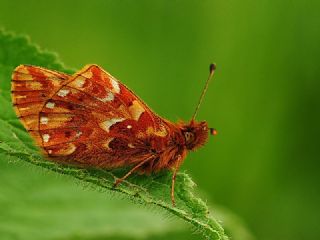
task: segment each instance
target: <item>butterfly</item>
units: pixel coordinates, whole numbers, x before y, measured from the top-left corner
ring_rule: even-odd
[[[215,65],[211,63],[209,76],[192,119],[188,123],[181,122],[173,123],[166,119],[159,116],[148,107],[143,101],[121,82],[97,65],[87,65],[81,70],[71,75],[37,66],[21,65],[15,68],[12,75],[12,84],[11,88],[13,105],[16,113],[23,125],[48,159],[58,163],[98,168],[111,169],[125,167],[131,167],[127,174],[116,180],[114,184],[115,187],[135,171],[141,174],[149,174],[158,172],[162,170],[173,170],[172,178],[171,193],[172,204],[175,205],[174,194],[174,189],[176,174],[189,151],[195,150],[206,143],[209,133],[215,136],[216,130],[209,127],[206,121],[197,122],[195,118],[210,81],[214,73]]]

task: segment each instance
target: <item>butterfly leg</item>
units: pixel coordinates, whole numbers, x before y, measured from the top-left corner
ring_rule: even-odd
[[[123,181],[128,177],[135,171],[144,164],[149,161],[153,159],[154,157],[155,156],[151,156],[149,157],[148,157],[134,167],[126,174],[122,177],[116,180],[113,186],[114,187],[116,187]]]
[[[175,185],[176,176],[180,166],[181,162],[184,159],[180,156],[182,155],[178,155],[178,160],[177,158],[176,166],[173,171],[172,178],[171,193],[171,197],[172,205],[174,208],[175,204],[175,199],[174,195]]]
[[[174,193],[175,183],[176,175],[178,170],[176,169],[175,169],[172,175],[172,180],[171,191],[171,195],[172,205],[174,208],[175,204],[175,200]]]

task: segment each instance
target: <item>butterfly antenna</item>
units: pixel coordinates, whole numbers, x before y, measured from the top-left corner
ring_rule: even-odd
[[[207,80],[205,84],[205,86],[200,97],[196,108],[194,113],[192,117],[192,120],[194,120],[198,112],[200,106],[202,102],[209,85],[210,80],[211,80],[214,75],[215,69],[216,69],[216,65],[212,63],[209,68],[210,72]]]

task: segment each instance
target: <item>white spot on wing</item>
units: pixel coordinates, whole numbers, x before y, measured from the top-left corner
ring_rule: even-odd
[[[67,94],[71,91],[67,89],[62,89],[60,90],[59,90],[57,94],[58,96],[63,97],[67,96]]]
[[[19,110],[21,111],[25,111],[29,109],[29,107],[23,107],[25,108],[20,107]]]
[[[132,125],[127,125],[127,128],[130,129],[132,128]]]
[[[55,105],[55,103],[53,102],[47,102],[45,106],[47,107],[45,108],[53,109]]]
[[[86,79],[86,78],[82,76],[78,76],[75,80],[75,86],[81,88],[82,88],[85,83]]]
[[[135,148],[135,146],[131,143],[129,143],[128,146],[130,148]]]
[[[138,121],[141,115],[145,110],[144,109],[141,105],[137,100],[135,100],[131,103],[133,104],[129,107],[129,112],[131,113],[132,119],[136,120],[137,121]]]
[[[154,132],[154,134],[161,137],[165,137],[168,133],[166,129],[163,125],[160,125],[160,129],[159,130]]]
[[[42,116],[40,119],[40,123],[43,124],[47,124],[48,122],[48,117]]]
[[[76,133],[76,137],[79,138],[82,134],[82,132],[80,131]]]
[[[65,148],[60,150],[60,154],[65,155],[69,155],[73,153],[76,149],[77,148],[73,143],[69,143],[69,144],[65,146]]]
[[[26,98],[26,96],[24,95],[17,95],[19,96],[14,96],[14,97],[19,99],[22,98]]]
[[[85,77],[86,78],[92,78],[93,74],[91,71],[88,71],[81,74],[81,75]]]
[[[48,134],[43,134],[42,137],[43,141],[46,143],[49,141],[50,137],[50,135]]]
[[[112,149],[109,147],[110,142],[115,138],[109,138],[101,145],[104,145],[102,146],[108,150]]]
[[[25,74],[29,74],[29,73],[28,69],[24,66],[20,65],[22,66],[20,66],[16,68],[18,72]]]
[[[126,119],[122,118],[113,118],[108,120],[107,120],[103,122],[102,122],[99,124],[101,128],[107,132],[109,132],[111,126],[115,124],[116,123],[121,122]]]
[[[34,90],[41,90],[43,88],[41,83],[39,82],[31,82],[29,83],[30,82],[26,83],[26,88]]]
[[[113,78],[112,79],[111,77],[110,82],[113,87],[114,92],[116,93],[120,93],[120,87],[118,81]]]
[[[108,92],[107,96],[103,98],[98,98],[100,101],[105,102],[109,102],[114,100],[114,96],[112,92]]]

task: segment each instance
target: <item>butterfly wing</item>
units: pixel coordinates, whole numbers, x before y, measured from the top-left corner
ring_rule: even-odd
[[[60,72],[54,71],[39,67],[26,65],[19,65],[14,71],[12,75],[11,89],[12,95],[12,100],[16,114],[20,118],[23,125],[35,139],[37,143],[42,142],[38,133],[39,128],[38,124],[39,120],[39,113],[43,107],[47,99],[49,99],[54,92],[70,77],[66,74]]]
[[[33,128],[41,137],[41,139],[35,139],[50,157],[57,157],[58,161],[68,162],[74,164],[78,164],[107,167],[116,167],[130,165],[138,163],[152,155],[151,142],[152,136],[162,138],[168,137],[168,129],[166,123],[159,117],[154,114],[135,94],[109,74],[96,65],[89,65],[65,81],[61,82],[60,86],[51,91],[50,97],[43,99],[42,109],[38,111],[38,128]]]

